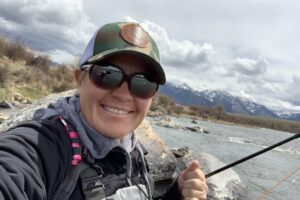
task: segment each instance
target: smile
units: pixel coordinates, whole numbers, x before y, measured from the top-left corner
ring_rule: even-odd
[[[121,115],[125,115],[130,113],[130,111],[120,109],[107,106],[103,106],[104,110],[108,111],[108,112]]]

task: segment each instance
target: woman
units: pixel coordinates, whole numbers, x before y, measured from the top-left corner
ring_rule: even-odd
[[[75,78],[78,84],[79,95],[66,98],[62,98],[47,108],[38,110],[34,114],[33,118],[39,125],[26,123],[10,130],[0,136],[0,198],[7,199],[139,199],[153,199],[153,182],[147,171],[147,165],[142,147],[137,140],[133,132],[140,124],[149,110],[153,98],[157,91],[159,84],[165,84],[165,74],[159,62],[159,51],[153,39],[139,24],[118,22],[105,25],[98,30],[91,39],[81,59],[80,68],[75,71]],[[197,161],[194,161],[178,178],[160,199],[206,199],[207,187],[204,176]]]

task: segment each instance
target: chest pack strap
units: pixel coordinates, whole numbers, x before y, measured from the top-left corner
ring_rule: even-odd
[[[88,166],[88,167],[83,170],[80,174],[80,176],[82,184],[82,190],[85,196],[85,199],[88,200],[97,200],[104,199],[105,197],[105,188],[103,184],[102,179],[103,172],[101,168],[100,167],[98,168]]]

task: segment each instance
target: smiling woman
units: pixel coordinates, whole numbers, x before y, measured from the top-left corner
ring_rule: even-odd
[[[122,54],[113,56],[105,60],[105,63],[110,63],[120,67],[124,72],[118,72],[118,74],[132,74],[131,79],[126,82],[121,79],[116,86],[107,86],[116,82],[117,76],[112,78],[107,75],[113,75],[113,71],[108,71],[104,74],[97,75],[86,76],[81,83],[79,83],[81,111],[84,117],[89,123],[89,124],[99,132],[108,137],[118,139],[133,131],[140,124],[150,108],[152,97],[156,92],[157,88],[157,84],[150,81],[144,78],[146,83],[150,85],[154,84],[155,87],[146,87],[142,89],[146,90],[149,88],[153,90],[145,97],[141,96],[145,93],[139,93],[140,90],[136,90],[135,87],[139,87],[140,82],[134,82],[135,75],[150,73],[146,71],[149,67],[145,61],[133,55]],[[79,80],[80,74],[80,70],[76,70],[76,74],[77,80]],[[99,73],[99,69],[98,71],[93,73]],[[95,66],[93,71],[95,71]]]
[[[137,23],[117,22],[102,26],[91,39],[81,58],[79,67],[75,72],[75,77],[78,87],[79,95],[62,98],[51,104],[46,108],[39,109],[34,113],[32,122],[24,122],[0,135],[0,198],[9,199],[103,199],[125,200],[156,199],[206,199],[207,193],[207,187],[204,175],[197,161],[193,161],[189,167],[184,170],[170,186],[166,193],[160,196],[155,196],[153,180],[148,172],[148,167],[144,156],[145,152],[135,135],[134,130],[140,125],[150,108],[151,103],[160,85],[166,82],[165,73],[160,62],[159,51],[152,37]]]

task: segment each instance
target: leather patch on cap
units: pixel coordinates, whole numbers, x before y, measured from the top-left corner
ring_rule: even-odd
[[[148,35],[145,31],[140,25],[132,23],[133,24],[127,24],[121,27],[121,36],[124,40],[130,44],[143,48],[147,47],[149,44],[149,40]]]

